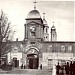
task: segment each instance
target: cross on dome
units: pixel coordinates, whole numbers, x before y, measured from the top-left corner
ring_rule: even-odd
[[[54,21],[52,22],[53,24],[54,27],[54,23],[55,23]]]
[[[56,29],[54,25],[55,22],[53,20],[52,24],[53,22],[53,26],[51,28],[52,30]]]
[[[34,3],[34,10],[36,10],[36,2],[37,4],[36,0],[32,3]]]
[[[45,13],[43,13],[43,19],[45,19]]]

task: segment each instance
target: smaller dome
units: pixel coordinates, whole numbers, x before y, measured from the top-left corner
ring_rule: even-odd
[[[41,18],[40,13],[39,14],[38,10],[33,10],[29,12],[27,18]]]
[[[52,29],[56,29],[54,25],[50,28]]]

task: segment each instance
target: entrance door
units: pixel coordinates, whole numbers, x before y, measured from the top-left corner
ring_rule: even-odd
[[[53,63],[52,59],[48,59],[48,68],[51,69],[53,68]]]
[[[19,67],[19,60],[16,59],[18,58],[13,58],[13,64],[15,68]]]
[[[38,54],[29,54],[27,55],[28,67],[31,69],[38,69],[39,61],[38,63],[39,59],[37,55]]]

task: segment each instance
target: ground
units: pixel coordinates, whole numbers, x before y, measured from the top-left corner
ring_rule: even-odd
[[[17,75],[15,74],[20,75],[20,74],[24,75],[22,74],[27,75],[52,75],[52,71],[48,70],[43,70],[31,69],[14,69],[10,71],[6,71],[0,70],[0,75],[4,74],[7,75],[5,74],[9,75],[7,74],[11,75],[9,74],[14,74]]]

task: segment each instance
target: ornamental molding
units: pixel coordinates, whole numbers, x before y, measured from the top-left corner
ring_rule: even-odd
[[[35,49],[38,53],[39,51],[39,50],[36,46],[30,45],[28,45],[25,51],[26,52],[28,52],[28,50],[33,49]]]

